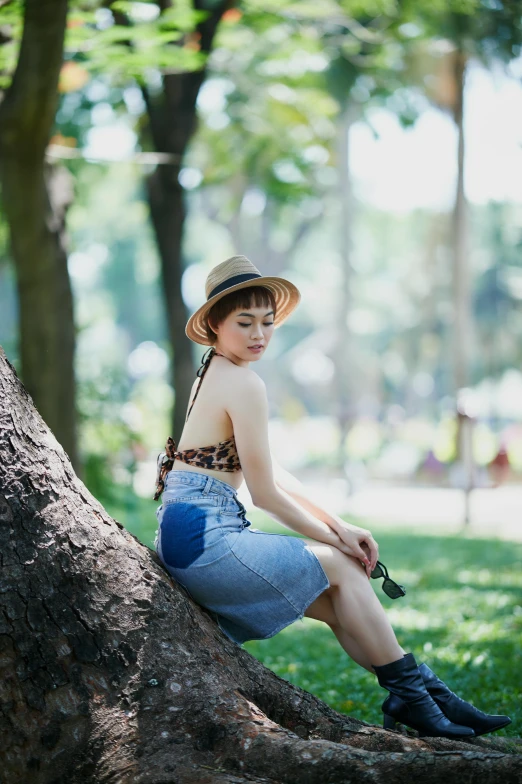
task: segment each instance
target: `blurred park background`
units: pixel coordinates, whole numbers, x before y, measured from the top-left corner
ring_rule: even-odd
[[[519,4],[502,0],[369,0],[309,2],[225,2],[0,0],[0,343],[84,483],[115,517],[150,547],[156,530],[154,493],[155,461],[169,434],[179,441],[191,386],[205,349],[190,343],[183,330],[188,317],[203,301],[208,270],[232,254],[245,253],[264,274],[288,276],[303,292],[299,308],[274,334],[266,356],[254,367],[269,389],[271,446],[275,457],[332,511],[372,528],[392,577],[406,585],[409,595],[395,604],[379,590],[402,644],[451,666],[460,662],[463,690],[487,711],[510,714],[515,722],[500,734],[516,734],[522,630],[522,51],[522,22]],[[318,623],[305,619],[270,640],[245,646],[279,672],[317,693],[337,708],[372,721],[381,721],[372,676],[347,660],[329,630],[317,636]],[[251,506],[246,486],[239,491],[256,526],[282,530]]]

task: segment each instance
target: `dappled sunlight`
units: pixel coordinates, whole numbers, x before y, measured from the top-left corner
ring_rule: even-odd
[[[522,587],[522,570],[515,571],[511,572],[507,571],[505,572],[497,570],[493,571],[482,568],[482,569],[473,571],[468,569],[459,571],[455,578],[459,583],[468,584],[475,584],[487,586],[506,586],[510,585]]]
[[[393,608],[386,610],[391,623],[396,629],[400,628],[404,630],[423,630],[439,628],[443,628],[445,624],[445,620],[441,618],[436,619],[432,616],[427,615],[422,611],[416,610],[411,607]]]

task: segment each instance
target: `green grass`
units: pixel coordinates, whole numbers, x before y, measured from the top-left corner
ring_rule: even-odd
[[[386,565],[392,578],[405,586],[407,595],[393,601],[382,592],[382,580],[372,580],[371,584],[386,610],[400,644],[414,655],[418,663],[425,661],[452,690],[484,711],[510,715],[512,723],[494,735],[520,736],[522,723],[522,544],[495,539],[473,538],[467,533],[451,536],[421,535],[418,530],[363,523],[371,530],[379,545],[379,557]],[[350,659],[331,630],[321,622],[305,617],[302,621],[292,624],[269,640],[245,642],[244,648],[278,675],[318,696],[336,710],[382,726],[381,704],[388,693],[378,685],[374,676]],[[145,544],[152,547],[156,525],[155,510],[159,503],[135,499],[130,507],[128,493],[125,502],[105,505],[108,510]],[[248,516],[255,528],[295,535],[256,510],[251,510]]]
[[[513,723],[494,734],[520,736],[522,721],[522,544],[492,539],[472,539],[465,535],[448,536],[422,535],[415,531],[395,530],[365,523],[379,544],[380,560],[385,563],[392,578],[405,586],[407,595],[393,601],[382,592],[382,580],[372,580],[372,585],[387,612],[399,642],[405,650],[413,652],[418,663],[425,661],[452,690],[484,711],[509,715]],[[245,642],[244,648],[280,676],[318,696],[336,710],[382,726],[381,704],[388,693],[377,684],[376,677],[350,659],[329,627],[319,621],[305,617],[302,621],[292,624],[269,640]]]

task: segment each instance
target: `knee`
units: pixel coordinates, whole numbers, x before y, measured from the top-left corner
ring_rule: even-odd
[[[344,569],[348,569],[354,572],[359,573],[366,575],[366,570],[364,566],[360,560],[355,556],[350,555],[346,553],[339,551],[341,558],[342,564]]]
[[[358,559],[345,553],[338,549],[332,546],[323,545],[317,546],[313,543],[311,546],[318,557],[328,577],[332,589],[345,582],[347,578],[352,579],[356,578],[359,574],[367,579],[365,569]]]
[[[370,583],[367,574],[365,566],[355,557],[344,553],[340,553],[342,557],[342,565],[340,571],[340,584],[345,583],[349,583],[352,587],[361,586],[365,589]]]

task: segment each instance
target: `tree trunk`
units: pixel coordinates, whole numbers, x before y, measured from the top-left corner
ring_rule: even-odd
[[[181,436],[194,373],[191,344],[185,334],[185,326],[189,316],[182,297],[181,283],[183,274],[182,251],[182,243],[183,229],[186,213],[182,188],[178,180],[179,166],[173,165],[157,166],[157,170],[147,179],[147,188],[150,213],[161,261],[162,287],[166,311],[169,341],[172,348],[173,360],[171,367],[172,377],[171,382],[175,392],[175,402],[173,410],[172,433],[176,443]],[[201,355],[205,349],[201,346]]]
[[[455,86],[455,104],[453,108],[453,117],[457,128],[458,140],[458,162],[456,194],[452,218],[453,272],[453,360],[454,390],[457,397],[460,389],[467,387],[469,383],[469,371],[470,367],[472,327],[470,283],[468,266],[467,207],[464,183],[465,175],[464,97],[467,54],[457,49],[454,53],[452,61]],[[461,420],[458,418],[457,449],[457,459],[461,459]]]
[[[332,358],[335,364],[335,386],[339,435],[337,458],[338,468],[343,471],[346,458],[345,449],[345,442],[354,419],[353,386],[352,380],[354,371],[351,332],[348,321],[352,305],[353,270],[352,266],[353,222],[355,206],[349,160],[350,131],[358,116],[356,108],[352,102],[348,102],[343,110],[338,126],[338,154],[339,196],[340,211],[339,216],[340,240],[339,244],[341,280],[337,324],[336,344],[332,352]]]
[[[183,192],[178,177],[185,151],[197,127],[196,104],[198,93],[206,75],[206,68],[193,72],[163,74],[163,90],[158,95],[152,96],[147,89],[143,90],[149,118],[149,132],[156,152],[167,153],[174,157],[175,163],[157,166],[147,181],[147,191],[152,223],[160,256],[169,338],[173,353],[172,374],[172,385],[175,391],[175,401],[172,424],[172,436],[178,441],[184,426],[186,409],[192,385],[193,371],[192,347],[185,334],[185,326],[189,316],[182,299],[181,282],[183,272],[182,255],[182,244],[185,215]],[[231,4],[230,0],[224,0],[207,8],[205,4],[195,2],[194,7],[208,9],[209,15],[197,28],[201,52],[210,52],[219,22],[223,14]]]
[[[225,636],[206,610],[197,605],[163,568],[154,553],[109,516],[74,473],[69,460],[34,407],[33,402],[0,347],[0,766],[3,784],[97,784],[251,782],[398,784],[406,778],[430,784],[470,781],[475,774],[482,784],[519,782],[522,774],[522,745],[518,739],[498,737],[476,738],[467,742],[438,738],[424,739],[387,730],[338,713],[316,697],[282,679]]]
[[[58,78],[61,66],[67,6],[67,0],[28,0],[25,4],[24,27],[18,64],[11,84],[0,107],[0,180],[4,208],[9,230],[11,249],[16,271],[19,307],[21,374],[28,389],[45,420],[70,457],[76,471],[81,471],[77,454],[74,367],[75,333],[72,295],[68,273],[64,237],[65,215],[72,198],[70,178],[66,170],[45,166],[45,152],[55,116]]]

